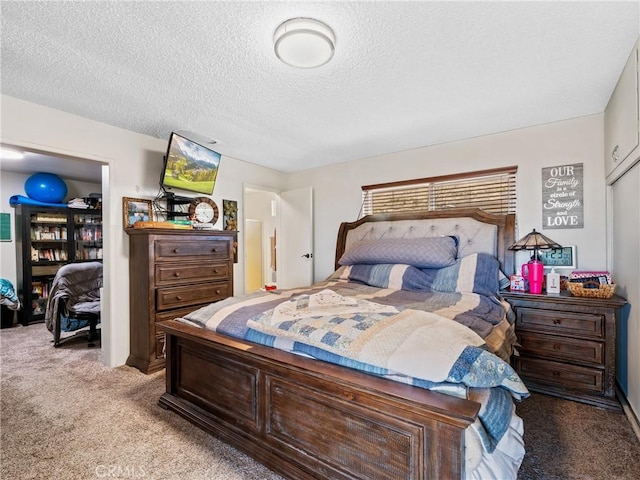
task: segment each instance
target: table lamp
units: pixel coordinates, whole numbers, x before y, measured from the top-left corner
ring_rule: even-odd
[[[543,263],[538,259],[538,249],[554,249],[563,248],[559,244],[533,229],[534,230],[526,235],[509,247],[509,250],[519,251],[520,250],[533,250],[534,254],[531,260],[527,263],[522,265],[521,272],[522,276],[529,281],[529,293],[537,294],[541,294],[544,277]]]

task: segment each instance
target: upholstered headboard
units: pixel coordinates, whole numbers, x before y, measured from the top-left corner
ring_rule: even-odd
[[[458,257],[480,252],[490,254],[497,257],[504,273],[511,274],[514,268],[514,253],[507,248],[515,241],[515,215],[492,215],[477,209],[450,209],[439,211],[424,211],[405,213],[368,215],[357,221],[342,223],[339,230],[336,249],[335,268],[339,267],[338,260],[357,241],[396,238],[419,238],[455,235],[459,238]]]

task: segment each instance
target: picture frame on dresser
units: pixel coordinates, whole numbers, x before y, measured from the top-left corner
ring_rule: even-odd
[[[153,221],[153,213],[152,200],[129,197],[123,197],[123,226],[125,229],[132,228],[137,221]]]

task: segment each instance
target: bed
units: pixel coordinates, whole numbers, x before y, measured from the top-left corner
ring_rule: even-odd
[[[513,255],[506,249],[514,240],[514,215],[496,216],[474,209],[454,209],[445,211],[374,215],[341,225],[337,237],[335,273],[312,287],[234,297],[202,308],[184,317],[158,324],[166,336],[166,391],[158,402],[289,479],[338,479],[515,478],[524,454],[522,421],[515,415],[514,402],[526,398],[528,392],[508,363],[515,341],[509,307],[497,294],[500,275],[513,272]],[[481,265],[498,265],[488,276]],[[393,348],[382,344],[380,339],[392,340]]]

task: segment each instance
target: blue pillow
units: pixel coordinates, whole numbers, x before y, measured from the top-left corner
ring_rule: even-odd
[[[421,270],[410,265],[396,264],[358,264],[356,265],[341,267],[347,269],[346,275],[349,281],[360,283],[376,287],[384,288],[419,291],[430,291],[430,287],[427,275]]]
[[[494,257],[485,253],[475,253],[458,259],[455,264],[445,268],[437,269],[422,269],[427,278],[426,282],[433,291],[444,292],[459,292],[476,293],[488,296],[494,296],[499,290],[499,261]]]
[[[18,297],[11,282],[5,279],[0,279],[0,296],[4,297],[12,302],[18,302]]]
[[[372,264],[402,264],[409,265],[419,268],[443,268],[454,264],[457,256],[457,239],[449,236],[439,237],[367,240],[354,243],[342,256],[339,261],[339,265]]]

